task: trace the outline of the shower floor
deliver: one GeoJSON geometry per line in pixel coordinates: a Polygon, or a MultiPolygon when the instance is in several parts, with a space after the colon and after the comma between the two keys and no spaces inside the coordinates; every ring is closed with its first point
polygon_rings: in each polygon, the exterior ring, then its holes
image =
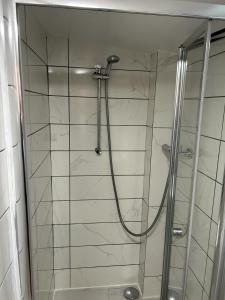
{"type": "MultiPolygon", "coordinates": [[[[123,296],[123,292],[126,287],[124,285],[123,287],[119,286],[121,287],[97,288],[90,288],[74,289],[56,290],[54,296],[54,300],[126,300],[123,296]]],[[[142,298],[142,297],[138,299],[141,299],[150,300],[150,298],[142,298]]],[[[151,298],[151,300],[159,300],[159,298],[151,298]]]]}

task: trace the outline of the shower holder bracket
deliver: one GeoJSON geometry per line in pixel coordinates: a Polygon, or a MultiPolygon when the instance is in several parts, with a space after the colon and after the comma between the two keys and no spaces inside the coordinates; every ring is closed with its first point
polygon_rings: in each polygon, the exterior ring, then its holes
{"type": "MultiPolygon", "coordinates": [[[[181,146],[179,150],[179,156],[183,157],[187,159],[191,159],[193,158],[193,154],[194,154],[192,149],[190,148],[186,148],[184,151],[181,146]]],[[[171,152],[171,146],[167,144],[163,144],[162,146],[162,150],[164,154],[165,154],[167,158],[170,158],[171,152]]]]}

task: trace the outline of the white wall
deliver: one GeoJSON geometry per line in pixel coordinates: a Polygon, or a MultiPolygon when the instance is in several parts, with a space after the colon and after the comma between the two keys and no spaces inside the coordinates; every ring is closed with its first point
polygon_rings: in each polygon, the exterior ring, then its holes
{"type": "Polygon", "coordinates": [[[48,43],[51,125],[52,174],[54,209],[54,233],[55,241],[54,250],[55,278],[56,288],[97,286],[138,283],[140,239],[132,239],[122,229],[118,219],[112,187],[109,169],[104,99],[102,103],[102,154],[99,158],[94,151],[97,139],[96,116],[96,106],[97,84],[92,78],[94,67],[98,62],[105,65],[107,56],[114,53],[120,56],[121,60],[113,71],[109,89],[111,121],[112,143],[115,171],[121,205],[124,217],[129,227],[138,233],[141,228],[141,218],[143,190],[145,147],[148,103],[154,102],[154,87],[155,65],[154,57],[149,53],[133,51],[129,49],[116,48],[109,45],[90,44],[72,39],[59,39],[49,36],[48,43]]]}
{"type": "Polygon", "coordinates": [[[193,228],[192,233],[191,248],[189,264],[187,288],[187,296],[189,300],[200,299],[208,300],[209,298],[211,281],[215,247],[217,230],[219,209],[225,160],[224,159],[225,152],[224,149],[225,145],[224,138],[224,119],[225,95],[224,82],[225,42],[222,40],[211,44],[210,57],[203,116],[202,130],[200,144],[200,155],[199,159],[197,183],[196,201],[194,211],[193,228]]]}
{"type": "Polygon", "coordinates": [[[0,1],[0,19],[1,29],[0,43],[1,47],[0,52],[1,61],[0,88],[1,92],[0,111],[0,203],[0,237],[1,241],[0,246],[0,299],[9,300],[30,299],[28,263],[27,240],[25,201],[23,174],[23,167],[21,149],[20,121],[19,102],[19,94],[16,69],[16,53],[15,44],[12,42],[16,40],[13,15],[14,17],[15,9],[12,1],[0,1]]]}
{"type": "Polygon", "coordinates": [[[50,299],[53,288],[54,289],[53,259],[53,210],[52,193],[51,174],[50,131],[50,116],[48,90],[47,58],[46,37],[44,32],[32,13],[32,9],[29,7],[19,6],[20,36],[22,67],[23,102],[25,130],[24,134],[26,141],[26,155],[28,190],[28,202],[31,237],[31,252],[33,283],[33,287],[35,299],[45,300],[50,299]]]}

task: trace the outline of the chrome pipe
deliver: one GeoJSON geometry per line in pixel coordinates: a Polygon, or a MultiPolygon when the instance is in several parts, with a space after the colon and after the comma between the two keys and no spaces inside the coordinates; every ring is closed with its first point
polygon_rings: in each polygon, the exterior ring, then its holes
{"type": "Polygon", "coordinates": [[[173,230],[173,224],[175,203],[176,183],[178,162],[179,150],[179,146],[181,123],[182,109],[183,105],[185,86],[185,78],[186,74],[187,62],[186,49],[182,47],[179,50],[179,57],[177,65],[176,85],[175,92],[175,111],[173,125],[172,139],[171,146],[170,169],[170,186],[167,206],[167,210],[165,232],[164,255],[163,266],[161,290],[161,300],[168,300],[169,277],[170,267],[171,249],[173,230]]]}

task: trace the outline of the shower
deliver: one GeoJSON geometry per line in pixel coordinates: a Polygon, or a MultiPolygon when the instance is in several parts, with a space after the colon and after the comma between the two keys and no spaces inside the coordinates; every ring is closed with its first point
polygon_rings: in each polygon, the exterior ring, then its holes
{"type": "MultiPolygon", "coordinates": [[[[216,235],[218,219],[217,213],[223,181],[222,173],[225,149],[224,134],[224,91],[223,78],[225,47],[222,39],[218,44],[214,29],[220,32],[225,26],[215,21],[175,16],[104,10],[25,5],[20,4],[17,8],[18,12],[20,60],[21,92],[20,102],[23,141],[17,145],[17,131],[9,154],[18,161],[14,148],[24,145],[23,154],[26,183],[26,202],[29,234],[33,300],[100,299],[118,300],[123,299],[161,300],[182,299],[199,300],[209,296],[209,283],[220,276],[207,277],[214,264],[213,248],[210,243],[216,235]],[[211,56],[209,50],[212,21],[214,25],[211,56]],[[208,60],[210,76],[206,79],[208,60]]],[[[12,83],[8,90],[7,103],[13,104],[11,93],[16,85],[12,83]]],[[[23,223],[18,223],[18,229],[24,231],[23,223]]],[[[22,207],[18,206],[18,219],[22,207]]],[[[16,177],[21,178],[20,173],[15,172],[16,177]]],[[[18,200],[22,189],[18,188],[18,200]]],[[[10,22],[6,15],[4,23],[10,22]]],[[[6,220],[7,211],[1,220],[6,220]]]]}
{"type": "Polygon", "coordinates": [[[112,64],[117,63],[119,62],[120,58],[116,55],[112,55],[108,57],[107,60],[107,65],[105,70],[105,74],[108,76],[109,76],[111,71],[112,65],[112,64]]]}
{"type": "Polygon", "coordinates": [[[95,149],[96,155],[101,155],[102,152],[101,147],[101,81],[104,80],[105,88],[105,97],[106,111],[107,131],[107,135],[109,160],[111,177],[114,194],[116,202],[116,206],[119,219],[122,226],[125,231],[132,236],[137,237],[141,237],[146,235],[151,232],[154,227],[159,219],[167,196],[169,187],[170,179],[170,170],[169,170],[162,198],[156,215],[150,226],[145,230],[139,233],[134,232],[128,228],[124,221],[120,206],[119,197],[117,186],[115,178],[114,169],[112,150],[112,145],[110,125],[109,95],[108,93],[110,76],[111,74],[112,64],[117,63],[121,60],[117,55],[110,55],[107,59],[107,64],[106,68],[101,67],[103,66],[98,65],[94,74],[92,78],[97,79],[98,83],[97,100],[97,146],[95,149]]]}

